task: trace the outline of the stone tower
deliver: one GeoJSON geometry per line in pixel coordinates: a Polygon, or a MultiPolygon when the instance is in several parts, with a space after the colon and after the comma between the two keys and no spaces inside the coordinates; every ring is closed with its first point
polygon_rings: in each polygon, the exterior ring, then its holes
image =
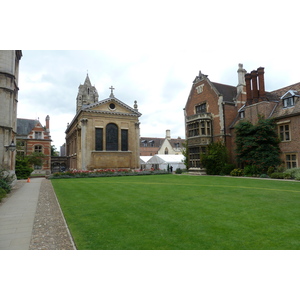
{"type": "Polygon", "coordinates": [[[82,108],[88,105],[98,102],[98,93],[95,87],[96,86],[92,86],[89,78],[88,73],[85,80],[85,81],[83,85],[81,84],[78,89],[78,94],[76,100],[76,112],[80,111],[82,108]]]}
{"type": "Polygon", "coordinates": [[[16,132],[17,112],[18,92],[19,62],[22,56],[22,50],[0,50],[0,121],[0,167],[4,168],[10,171],[11,174],[14,174],[15,166],[15,152],[9,150],[8,146],[17,144],[15,138],[16,132]]]}

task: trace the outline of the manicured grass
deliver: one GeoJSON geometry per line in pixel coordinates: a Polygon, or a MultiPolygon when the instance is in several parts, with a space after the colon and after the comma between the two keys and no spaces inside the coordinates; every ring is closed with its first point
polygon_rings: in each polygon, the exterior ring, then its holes
{"type": "Polygon", "coordinates": [[[95,178],[69,179],[63,179],[51,180],[68,224],[78,249],[150,249],[283,249],[300,249],[300,182],[227,177],[202,176],[151,175],[147,176],[95,178]]]}

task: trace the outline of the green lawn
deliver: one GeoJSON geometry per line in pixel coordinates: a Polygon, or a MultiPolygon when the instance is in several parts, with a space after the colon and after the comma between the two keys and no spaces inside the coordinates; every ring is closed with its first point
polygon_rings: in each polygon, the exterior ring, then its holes
{"type": "Polygon", "coordinates": [[[135,176],[71,179],[54,179],[52,182],[67,222],[78,249],[171,249],[288,249],[300,249],[300,182],[252,179],[246,178],[203,176],[151,175],[147,176],[135,176]]]}

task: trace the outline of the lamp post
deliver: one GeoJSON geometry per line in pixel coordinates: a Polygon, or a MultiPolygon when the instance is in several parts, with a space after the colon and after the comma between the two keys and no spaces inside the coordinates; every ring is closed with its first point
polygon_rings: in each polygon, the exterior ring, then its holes
{"type": "Polygon", "coordinates": [[[8,145],[4,146],[6,149],[6,151],[11,151],[12,152],[16,150],[16,145],[15,145],[13,140],[12,140],[10,145],[6,146],[8,145]]]}

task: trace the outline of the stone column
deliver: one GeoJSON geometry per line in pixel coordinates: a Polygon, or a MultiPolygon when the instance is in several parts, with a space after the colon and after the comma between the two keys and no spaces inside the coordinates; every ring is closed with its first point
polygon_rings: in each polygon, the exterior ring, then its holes
{"type": "Polygon", "coordinates": [[[88,119],[86,118],[84,118],[80,120],[81,124],[81,170],[86,170],[86,146],[87,148],[86,141],[86,130],[88,119]]]}
{"type": "Polygon", "coordinates": [[[136,148],[135,163],[136,167],[134,168],[140,168],[140,158],[139,160],[140,156],[140,126],[139,128],[140,122],[137,121],[135,124],[136,138],[136,148]]]}

